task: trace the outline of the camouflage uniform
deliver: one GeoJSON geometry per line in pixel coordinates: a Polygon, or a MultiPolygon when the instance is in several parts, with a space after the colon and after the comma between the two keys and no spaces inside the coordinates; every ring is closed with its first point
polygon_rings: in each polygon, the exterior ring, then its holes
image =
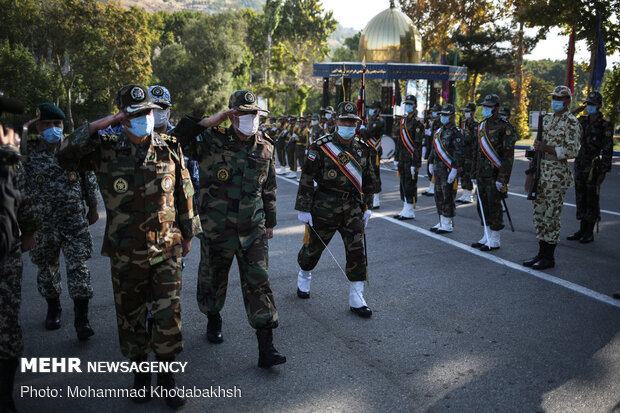
{"type": "Polygon", "coordinates": [[[284,168],[287,164],[286,155],[286,145],[288,138],[288,130],[289,126],[286,121],[288,119],[285,117],[280,117],[280,124],[274,132],[274,135],[269,135],[274,138],[276,152],[278,161],[280,166],[284,168]]]}
{"type": "Polygon", "coordinates": [[[310,131],[308,127],[300,125],[299,131],[298,132],[298,136],[295,142],[295,157],[298,164],[300,170],[302,169],[304,160],[308,145],[310,135],[310,131]]]}
{"type": "Polygon", "coordinates": [[[295,117],[290,117],[289,121],[286,146],[287,161],[290,171],[293,172],[297,171],[297,164],[295,151],[296,147],[296,143],[299,136],[299,126],[296,122],[297,118],[295,117]]]}
{"type": "Polygon", "coordinates": [[[395,138],[396,144],[396,148],[394,158],[398,163],[398,173],[400,180],[400,199],[408,204],[414,204],[417,200],[417,189],[418,171],[421,165],[421,154],[422,142],[424,138],[424,126],[416,117],[415,113],[402,119],[399,126],[399,136],[395,138]],[[413,154],[409,151],[403,142],[402,132],[403,134],[405,127],[408,134],[413,140],[414,148],[413,154]],[[415,174],[411,175],[411,167],[415,167],[415,174]]]}
{"type": "Polygon", "coordinates": [[[83,201],[85,200],[89,208],[97,209],[97,197],[98,187],[93,171],[78,172],[74,170],[65,171],[54,159],[56,148],[50,147],[40,137],[29,137],[29,159],[25,164],[26,179],[43,224],[41,229],[35,233],[36,245],[30,252],[31,259],[38,267],[37,283],[40,294],[47,299],[59,298],[62,289],[59,265],[59,257],[62,249],[66,260],[67,281],[69,294],[72,299],[90,299],[93,294],[90,279],[90,274],[86,262],[92,255],[93,245],[83,201]]]}
{"type": "Polygon", "coordinates": [[[473,110],[470,109],[468,113],[471,113],[471,117],[467,118],[463,121],[461,129],[463,137],[463,169],[460,175],[461,186],[462,190],[473,191],[472,176],[472,165],[476,154],[475,149],[477,146],[478,126],[479,124],[474,120],[475,106],[473,110]]]}

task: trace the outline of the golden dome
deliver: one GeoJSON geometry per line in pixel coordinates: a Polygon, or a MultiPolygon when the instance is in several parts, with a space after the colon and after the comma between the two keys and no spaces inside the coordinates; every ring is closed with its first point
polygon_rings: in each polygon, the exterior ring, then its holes
{"type": "Polygon", "coordinates": [[[417,63],[421,62],[422,52],[422,42],[420,33],[414,25],[412,20],[394,6],[394,0],[390,1],[390,8],[385,10],[374,17],[367,25],[360,36],[359,49],[359,57],[361,62],[365,56],[367,62],[417,63]]]}

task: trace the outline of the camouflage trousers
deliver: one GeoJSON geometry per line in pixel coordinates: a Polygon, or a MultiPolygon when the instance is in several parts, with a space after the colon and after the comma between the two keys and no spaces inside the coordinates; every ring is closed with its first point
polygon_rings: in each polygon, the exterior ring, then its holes
{"type": "Polygon", "coordinates": [[[295,142],[289,142],[286,146],[286,152],[288,165],[291,171],[297,171],[296,149],[297,144],[296,146],[295,142]]]}
{"type": "Polygon", "coordinates": [[[220,312],[224,305],[227,291],[229,273],[233,260],[236,256],[240,277],[242,294],[248,320],[252,328],[275,328],[278,324],[278,315],[268,276],[268,240],[264,237],[259,237],[246,249],[242,249],[240,245],[236,248],[226,248],[215,245],[211,245],[205,240],[201,239],[201,256],[198,275],[197,300],[200,310],[205,314],[220,312]]]}
{"type": "Polygon", "coordinates": [[[552,244],[558,244],[560,240],[561,220],[561,214],[566,188],[561,187],[556,183],[540,180],[537,189],[536,198],[534,201],[534,209],[533,220],[537,235],[537,239],[552,244]]]}
{"type": "Polygon", "coordinates": [[[279,140],[275,142],[275,148],[278,161],[281,166],[285,166],[287,165],[286,158],[286,150],[285,152],[286,142],[283,140],[279,140]]]}
{"type": "Polygon", "coordinates": [[[151,266],[146,259],[139,261],[132,261],[130,257],[117,254],[111,260],[111,271],[120,346],[122,354],[128,358],[136,358],[148,354],[150,347],[157,356],[168,358],[181,352],[183,348],[183,340],[181,328],[181,307],[180,296],[182,283],[181,258],[173,257],[151,266]],[[151,314],[153,322],[152,333],[150,337],[146,327],[147,312],[151,314]]]}
{"type": "Polygon", "coordinates": [[[434,165],[435,194],[434,197],[438,214],[445,217],[450,218],[454,217],[456,208],[455,199],[457,191],[455,187],[458,177],[458,175],[453,183],[448,183],[447,181],[450,170],[440,161],[436,161],[434,165]]]}
{"type": "Polygon", "coordinates": [[[405,201],[409,204],[414,204],[417,200],[417,196],[418,168],[416,168],[414,176],[411,174],[411,170],[412,162],[409,160],[405,161],[402,158],[398,165],[398,173],[400,180],[399,191],[400,189],[400,197],[401,201],[405,201]]]}
{"type": "Polygon", "coordinates": [[[340,200],[340,205],[324,202],[322,198],[331,196],[316,192],[312,212],[313,228],[308,228],[309,234],[309,242],[303,244],[298,254],[298,264],[302,270],[309,271],[316,266],[325,248],[324,243],[328,245],[337,230],[340,234],[345,246],[346,263],[345,272],[349,281],[364,281],[367,277],[367,265],[364,253],[363,238],[364,229],[362,205],[359,201],[350,200],[346,201],[340,200]]]}
{"type": "Polygon", "coordinates": [[[463,165],[463,170],[459,173],[459,177],[461,184],[461,189],[466,190],[473,191],[472,175],[471,173],[472,163],[471,161],[465,161],[463,165]]]}
{"type": "Polygon", "coordinates": [[[577,211],[576,216],[577,220],[583,220],[593,224],[600,219],[600,207],[599,200],[600,196],[596,184],[597,176],[593,176],[591,180],[588,180],[589,171],[575,171],[575,190],[577,211]]]}
{"type": "MultiPolygon", "coordinates": [[[[504,228],[503,215],[503,210],[501,201],[503,196],[497,189],[495,183],[495,179],[491,178],[485,178],[477,177],[477,190],[481,200],[486,224],[491,230],[496,231],[502,230],[504,228]]],[[[477,211],[480,218],[481,226],[483,223],[479,203],[477,203],[477,211]]]]}
{"type": "Polygon", "coordinates": [[[92,238],[87,225],[79,227],[76,231],[72,231],[71,225],[62,228],[45,225],[35,233],[36,245],[30,252],[31,261],[38,267],[37,283],[39,293],[46,299],[56,298],[60,296],[62,290],[59,260],[61,251],[64,255],[66,263],[67,282],[69,294],[72,299],[92,299],[93,293],[90,278],[90,273],[86,263],[91,256],[93,248],[92,238]]]}
{"type": "Polygon", "coordinates": [[[19,320],[19,315],[21,300],[21,283],[23,266],[20,247],[16,247],[8,256],[5,261],[0,267],[0,359],[16,358],[21,356],[23,352],[22,332],[19,320]]]}

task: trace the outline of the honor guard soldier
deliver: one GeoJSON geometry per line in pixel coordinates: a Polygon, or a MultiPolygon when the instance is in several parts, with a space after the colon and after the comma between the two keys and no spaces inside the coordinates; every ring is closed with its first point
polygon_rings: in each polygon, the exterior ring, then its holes
{"type": "Polygon", "coordinates": [[[430,180],[429,189],[421,194],[428,196],[434,196],[435,192],[435,181],[430,167],[431,163],[428,157],[429,157],[433,147],[433,138],[437,130],[442,126],[440,120],[440,115],[439,113],[442,109],[439,104],[435,104],[431,109],[431,114],[430,123],[425,131],[425,139],[423,140],[422,157],[428,160],[427,165],[427,173],[430,180]]]}
{"type": "Polygon", "coordinates": [[[486,96],[482,104],[483,108],[482,114],[484,119],[478,126],[473,161],[471,167],[471,175],[476,183],[480,201],[477,206],[482,225],[486,224],[482,238],[471,246],[482,251],[490,251],[500,248],[500,230],[504,228],[503,218],[502,199],[506,197],[508,184],[514,160],[514,147],[516,140],[516,134],[514,128],[506,121],[500,118],[499,113],[500,98],[496,95],[492,94],[486,96]],[[482,212],[484,216],[484,222],[482,218],[482,212]]]}
{"type": "Polygon", "coordinates": [[[295,142],[295,160],[299,169],[295,172],[296,174],[296,180],[299,181],[301,176],[301,172],[307,149],[310,135],[310,131],[307,125],[307,119],[304,117],[300,117],[300,123],[297,136],[295,142]]]}
{"type": "Polygon", "coordinates": [[[38,268],[37,283],[39,293],[47,300],[48,308],[45,324],[46,329],[51,330],[60,328],[61,314],[60,295],[62,290],[59,263],[61,250],[65,258],[69,294],[74,302],[74,325],[79,340],[85,340],[94,334],[88,319],[88,304],[93,295],[89,269],[86,262],[92,255],[93,246],[90,232],[88,227],[98,220],[97,203],[97,195],[99,191],[94,173],[90,171],[65,170],[55,161],[54,157],[63,138],[63,125],[65,115],[60,108],[50,103],[42,103],[37,110],[37,118],[27,123],[34,123],[40,135],[28,138],[29,160],[24,164],[27,183],[42,222],[42,228],[35,233],[37,244],[30,252],[31,259],[38,268]],[[84,206],[84,201],[88,207],[88,213],[84,206]]]}
{"type": "Polygon", "coordinates": [[[332,106],[328,106],[325,108],[321,110],[324,112],[325,120],[323,126],[324,130],[324,134],[333,134],[336,128],[336,123],[334,118],[335,112],[333,107],[332,106]]]}
{"type": "MultiPolygon", "coordinates": [[[[314,113],[312,116],[311,124],[310,129],[310,135],[308,143],[308,147],[313,143],[319,138],[324,135],[323,130],[319,123],[319,114],[314,113]]],[[[305,155],[303,159],[305,160],[305,155]]]]}
{"type": "Polygon", "coordinates": [[[400,197],[403,202],[403,208],[399,214],[393,217],[400,220],[407,220],[415,218],[414,208],[417,197],[417,188],[418,172],[421,165],[421,157],[422,142],[424,138],[424,126],[417,117],[417,99],[414,95],[409,95],[404,99],[406,116],[399,121],[399,135],[396,139],[396,149],[394,157],[394,163],[397,168],[400,181],[400,197]]]}
{"type": "Polygon", "coordinates": [[[273,136],[276,153],[280,168],[277,173],[278,175],[282,175],[286,174],[286,144],[288,137],[288,127],[287,122],[288,116],[282,115],[278,118],[279,124],[273,136]]]}
{"type": "Polygon", "coordinates": [[[380,206],[380,199],[379,194],[381,191],[380,166],[380,161],[382,154],[382,150],[381,141],[384,133],[385,123],[381,116],[381,101],[373,101],[368,107],[368,123],[360,131],[360,135],[364,140],[375,152],[375,161],[373,164],[373,168],[375,172],[377,186],[375,190],[376,191],[372,198],[367,198],[367,204],[370,209],[378,209],[380,206]]]}
{"type": "Polygon", "coordinates": [[[256,102],[256,96],[250,90],[240,90],[233,93],[229,100],[229,109],[199,121],[186,117],[179,124],[175,132],[187,152],[198,160],[201,172],[200,215],[205,232],[201,236],[201,258],[199,267],[197,297],[199,308],[207,316],[208,322],[206,335],[211,344],[223,342],[221,310],[225,303],[229,273],[232,261],[236,257],[240,275],[243,298],[249,323],[256,331],[259,350],[258,367],[265,368],[286,362],[286,358],[277,352],[273,345],[273,330],[278,326],[278,315],[268,276],[268,239],[273,238],[273,229],[276,224],[276,183],[272,141],[258,130],[258,113],[263,111],[256,102]],[[233,126],[226,129],[216,126],[229,118],[233,126]]]}
{"type": "Polygon", "coordinates": [[[375,185],[375,175],[372,168],[373,151],[365,142],[354,136],[359,120],[356,105],[350,102],[343,102],[338,105],[337,116],[337,129],[335,133],[324,136],[310,146],[303,168],[295,206],[298,211],[298,219],[309,226],[306,230],[308,236],[298,254],[299,270],[297,284],[297,295],[301,298],[309,298],[310,294],[311,271],[317,264],[323,251],[332,238],[336,231],[340,232],[345,245],[346,259],[346,276],[350,282],[349,301],[350,310],[361,317],[370,317],[372,313],[363,298],[364,282],[367,278],[367,260],[364,254],[363,233],[372,212],[365,209],[364,196],[372,196],[375,185]]]}
{"type": "Polygon", "coordinates": [[[296,170],[297,172],[297,165],[295,151],[296,146],[296,142],[299,136],[299,126],[297,123],[297,116],[291,115],[288,120],[288,130],[286,144],[285,148],[286,148],[287,161],[289,168],[289,173],[285,175],[286,178],[293,179],[297,177],[296,170]]]}
{"type": "Polygon", "coordinates": [[[467,204],[472,202],[472,193],[473,189],[472,178],[472,166],[478,131],[478,122],[476,122],[474,117],[475,115],[476,107],[475,103],[471,102],[463,109],[465,119],[462,123],[461,130],[463,137],[463,167],[460,176],[461,187],[463,191],[460,197],[456,199],[456,203],[462,203],[467,204]]]}
{"type": "Polygon", "coordinates": [[[577,207],[577,218],[580,222],[580,229],[566,239],[571,240],[577,240],[581,243],[588,243],[594,240],[593,234],[594,226],[600,219],[600,208],[599,204],[600,188],[606,175],[611,169],[613,153],[613,124],[604,119],[600,111],[602,103],[602,96],[597,90],[589,93],[585,103],[586,115],[578,117],[583,131],[580,148],[574,163],[576,203],[577,207]]]}
{"type": "MultiPolygon", "coordinates": [[[[120,345],[123,355],[136,363],[147,361],[149,349],[153,350],[158,361],[170,363],[183,348],[180,295],[182,282],[181,257],[189,253],[193,236],[201,232],[200,222],[193,210],[193,188],[181,149],[174,138],[154,132],[153,110],[161,107],[152,102],[147,89],[141,85],[129,85],[121,88],[118,94],[118,106],[122,112],[95,121],[79,128],[63,142],[57,156],[59,163],[66,168],[93,169],[97,176],[106,208],[107,218],[102,254],[110,258],[120,345]],[[117,135],[99,135],[99,131],[120,120],[124,130],[117,135]],[[153,319],[153,332],[149,334],[146,327],[147,308],[153,319]]],[[[151,375],[147,372],[136,372],[133,389],[146,389],[146,397],[134,397],[134,402],[146,402],[150,397],[151,375]]],[[[172,372],[160,372],[157,376],[157,385],[172,391],[177,388],[172,372]]],[[[164,398],[169,407],[179,408],[186,400],[179,394],[170,394],[164,398]]]]}
{"type": "Polygon", "coordinates": [[[572,96],[570,89],[566,86],[557,86],[550,95],[553,114],[544,116],[542,141],[535,140],[534,149],[542,154],[540,165],[538,185],[535,189],[534,210],[533,220],[539,242],[539,250],[536,256],[522,264],[540,270],[555,267],[554,252],[560,239],[561,221],[561,212],[566,191],[573,183],[573,177],[567,161],[577,155],[582,134],[582,128],[579,122],[569,110],[572,96]]]}
{"type": "Polygon", "coordinates": [[[453,218],[455,214],[455,199],[458,170],[462,167],[462,153],[463,139],[460,131],[455,123],[455,109],[453,105],[445,104],[440,113],[440,121],[442,126],[434,132],[431,153],[428,160],[430,172],[435,180],[435,192],[434,196],[437,210],[440,219],[439,223],[434,226],[429,230],[440,234],[453,232],[453,218]]]}

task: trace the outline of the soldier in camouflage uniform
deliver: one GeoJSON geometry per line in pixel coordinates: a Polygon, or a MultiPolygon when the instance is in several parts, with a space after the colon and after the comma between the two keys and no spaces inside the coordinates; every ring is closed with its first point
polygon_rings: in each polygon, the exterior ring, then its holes
{"type": "Polygon", "coordinates": [[[375,193],[372,198],[368,197],[366,202],[369,209],[378,209],[380,206],[380,198],[379,193],[382,191],[380,175],[380,160],[383,152],[382,150],[381,141],[384,133],[385,123],[381,116],[381,101],[373,101],[368,107],[368,122],[364,129],[361,129],[360,134],[365,141],[375,152],[373,165],[373,169],[376,176],[376,184],[375,193]]]}
{"type": "Polygon", "coordinates": [[[430,123],[425,131],[425,139],[423,140],[422,157],[427,160],[427,174],[430,180],[429,189],[421,194],[428,196],[434,196],[435,192],[435,180],[430,165],[432,164],[429,158],[433,148],[433,138],[436,132],[442,125],[440,121],[440,115],[439,113],[442,109],[439,104],[435,104],[431,109],[431,114],[430,123]]]}
{"type": "Polygon", "coordinates": [[[433,226],[430,230],[439,234],[453,232],[453,224],[452,219],[455,215],[456,179],[459,171],[462,167],[463,138],[459,129],[455,123],[455,109],[453,105],[445,104],[440,113],[441,127],[437,129],[433,136],[432,148],[429,157],[429,169],[435,181],[435,203],[440,219],[439,223],[433,226]]]}
{"type": "Polygon", "coordinates": [[[27,190],[23,166],[20,161],[15,141],[16,134],[10,129],[4,130],[0,124],[0,174],[6,179],[5,183],[13,186],[17,193],[12,194],[4,187],[0,188],[0,193],[3,207],[16,214],[17,227],[13,227],[10,235],[10,243],[7,247],[8,258],[0,259],[0,402],[1,410],[9,412],[16,411],[13,396],[14,378],[23,350],[22,333],[19,321],[19,313],[21,302],[21,285],[23,265],[22,258],[22,253],[31,249],[36,244],[34,233],[40,228],[41,224],[29,190],[27,190]]]}
{"type": "Polygon", "coordinates": [[[38,106],[38,117],[27,123],[26,127],[35,122],[39,135],[28,137],[29,159],[24,165],[27,184],[31,192],[43,224],[41,229],[36,232],[37,246],[30,251],[31,259],[38,268],[37,283],[39,293],[47,300],[48,308],[45,324],[46,329],[51,330],[60,328],[61,307],[59,298],[62,290],[59,263],[60,253],[63,252],[66,262],[67,282],[70,296],[74,302],[75,317],[74,324],[79,340],[85,340],[94,334],[88,320],[88,304],[93,295],[90,279],[90,272],[85,262],[91,257],[93,245],[88,226],[96,222],[98,218],[97,207],[97,197],[98,189],[95,176],[92,171],[78,172],[74,170],[66,171],[55,162],[54,156],[60,144],[63,134],[63,123],[65,116],[61,109],[50,103],[45,103],[38,106]],[[85,200],[88,207],[88,213],[83,205],[85,200]]]}
{"type": "Polygon", "coordinates": [[[282,175],[286,174],[286,145],[288,137],[288,126],[287,121],[288,117],[285,115],[281,115],[279,119],[279,124],[273,135],[269,135],[274,139],[277,157],[280,167],[277,173],[278,175],[282,175]]]}
{"type": "Polygon", "coordinates": [[[300,119],[300,123],[297,137],[295,141],[295,159],[297,163],[299,168],[296,172],[296,180],[299,181],[301,176],[301,171],[305,157],[309,141],[310,131],[307,126],[307,122],[306,118],[302,117],[300,119]]]}
{"type": "Polygon", "coordinates": [[[456,203],[462,203],[467,204],[472,202],[472,193],[473,189],[472,178],[472,165],[474,156],[474,152],[476,145],[478,129],[478,122],[475,121],[474,117],[476,109],[475,103],[471,102],[463,109],[465,120],[462,122],[461,129],[463,136],[463,169],[461,172],[460,177],[461,187],[463,191],[460,197],[456,199],[456,203]]]}
{"type": "MultiPolygon", "coordinates": [[[[583,132],[578,120],[569,111],[572,94],[567,86],[557,86],[551,94],[553,114],[544,116],[543,121],[543,140],[534,142],[534,149],[542,153],[542,158],[540,164],[539,179],[535,194],[533,220],[539,242],[539,250],[537,255],[531,259],[524,262],[524,266],[534,268],[538,270],[555,267],[554,252],[560,239],[561,219],[561,212],[566,191],[573,183],[573,177],[568,164],[568,160],[573,158],[578,154],[580,140],[583,132]]],[[[526,181],[526,186],[529,190],[532,174],[526,181]]],[[[527,170],[536,170],[535,165],[527,170]]]]}
{"type": "MultiPolygon", "coordinates": [[[[312,116],[310,125],[310,131],[307,149],[308,149],[310,145],[324,135],[323,129],[319,123],[319,114],[314,113],[312,116]]],[[[303,159],[305,161],[305,155],[303,159]]]]}
{"type": "Polygon", "coordinates": [[[424,125],[417,119],[417,99],[414,95],[409,95],[404,99],[406,116],[399,121],[399,136],[395,138],[396,144],[396,148],[394,158],[394,164],[398,169],[398,173],[400,180],[400,197],[404,204],[400,213],[393,217],[400,220],[407,220],[415,218],[414,206],[417,199],[417,188],[418,172],[421,165],[421,156],[422,142],[424,138],[424,125]]]}
{"type": "Polygon", "coordinates": [[[274,148],[271,139],[258,131],[257,114],[263,110],[257,105],[255,96],[250,90],[239,90],[231,95],[228,110],[197,122],[185,117],[179,124],[176,132],[185,150],[199,161],[202,185],[200,196],[200,215],[204,230],[201,240],[201,259],[199,268],[197,298],[200,310],[208,317],[207,338],[212,343],[222,343],[220,312],[225,302],[230,267],[235,256],[239,267],[243,297],[249,324],[255,329],[259,345],[259,357],[258,366],[265,368],[284,363],[287,359],[278,353],[272,343],[272,330],[278,326],[278,315],[268,277],[268,239],[273,238],[273,229],[276,224],[276,184],[273,154],[274,148]],[[233,126],[227,129],[216,126],[230,117],[233,126]]]}
{"type": "Polygon", "coordinates": [[[571,240],[577,240],[581,243],[588,243],[594,241],[593,232],[595,224],[600,220],[599,191],[606,174],[611,170],[613,151],[613,124],[604,119],[600,111],[602,103],[602,95],[598,92],[594,91],[589,93],[586,102],[587,115],[579,117],[579,122],[583,130],[580,149],[574,163],[575,179],[575,188],[577,211],[576,215],[581,224],[579,230],[566,239],[571,240]]]}
{"type": "MultiPolygon", "coordinates": [[[[78,128],[62,145],[56,157],[64,168],[92,169],[96,173],[106,207],[107,219],[102,254],[110,258],[120,344],[123,355],[135,362],[147,361],[150,346],[159,361],[170,362],[183,350],[180,297],[181,285],[181,257],[189,253],[193,236],[201,232],[200,222],[193,210],[193,188],[181,149],[174,138],[153,131],[154,120],[152,110],[160,107],[151,101],[147,88],[140,85],[128,85],[120,89],[118,97],[119,114],[109,116],[78,128]],[[100,135],[98,131],[119,120],[125,129],[118,135],[100,135]],[[152,314],[153,330],[149,336],[146,327],[147,310],[152,314]]],[[[161,372],[157,377],[157,385],[169,389],[177,388],[172,373],[161,372]]],[[[134,389],[149,388],[151,381],[150,373],[135,373],[134,389]]],[[[168,406],[179,407],[186,401],[178,395],[164,398],[168,406]]],[[[146,401],[142,398],[135,398],[136,403],[146,401]]]]}
{"type": "Polygon", "coordinates": [[[336,123],[334,118],[335,112],[333,106],[328,106],[324,108],[321,108],[321,112],[324,117],[323,128],[324,129],[323,134],[333,134],[336,129],[336,123]]]}
{"type": "Polygon", "coordinates": [[[508,184],[514,160],[514,147],[516,140],[516,134],[512,125],[499,117],[499,111],[500,99],[496,94],[486,95],[483,105],[483,120],[477,129],[477,137],[474,142],[475,148],[470,173],[476,183],[478,192],[482,205],[477,205],[478,213],[482,222],[481,207],[484,214],[486,228],[484,228],[483,237],[471,246],[482,251],[490,251],[500,248],[500,230],[504,228],[503,217],[502,198],[506,197],[508,184]]]}
{"type": "Polygon", "coordinates": [[[354,136],[357,124],[360,119],[357,115],[357,108],[352,102],[343,102],[338,105],[337,133],[324,136],[311,145],[303,168],[295,206],[300,221],[306,225],[309,237],[300,250],[298,256],[299,269],[297,287],[297,295],[301,298],[309,298],[311,271],[317,264],[325,247],[329,243],[336,231],[340,232],[344,242],[346,254],[346,275],[350,282],[349,303],[351,311],[362,317],[370,317],[372,313],[363,297],[364,282],[367,278],[367,264],[362,239],[371,211],[365,209],[363,197],[373,195],[376,176],[372,170],[373,150],[362,140],[354,136]]]}

